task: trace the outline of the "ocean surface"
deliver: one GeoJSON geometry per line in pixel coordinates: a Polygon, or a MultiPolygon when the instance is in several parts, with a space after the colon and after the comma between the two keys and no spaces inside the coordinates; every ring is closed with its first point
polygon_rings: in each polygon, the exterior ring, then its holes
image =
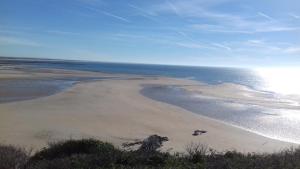
{"type": "MultiPolygon", "coordinates": [[[[148,76],[165,76],[179,78],[190,79],[213,85],[225,83],[232,83],[246,86],[253,89],[266,92],[275,97],[280,96],[287,98],[291,96],[300,98],[300,80],[297,79],[300,73],[299,69],[285,69],[281,68],[273,69],[251,69],[229,68],[205,67],[172,66],[158,65],[129,64],[113,63],[86,62],[70,61],[46,60],[17,59],[3,58],[0,61],[0,68],[4,66],[27,66],[34,69],[45,68],[50,68],[76,70],[84,70],[98,72],[130,74],[134,74],[148,76]]],[[[267,107],[248,104],[242,104],[224,100],[220,100],[199,95],[183,90],[175,86],[147,86],[140,92],[145,96],[155,100],[178,106],[195,113],[230,124],[261,135],[272,138],[296,143],[300,143],[300,111],[296,109],[276,109],[267,107]]],[[[18,89],[26,88],[33,89],[44,87],[49,88],[53,88],[55,92],[62,90],[80,80],[68,79],[53,79],[53,81],[40,81],[35,84],[28,85],[27,82],[12,84],[8,81],[0,81],[0,92],[4,92],[5,86],[17,86],[10,91],[6,91],[6,93],[14,92],[18,89]]],[[[0,98],[0,102],[8,102],[7,98],[0,98]]],[[[19,98],[9,98],[13,100],[19,98]]]]}
{"type": "Polygon", "coordinates": [[[24,59],[2,58],[0,56],[0,65],[20,65],[38,68],[53,68],[75,70],[82,70],[98,72],[115,73],[132,74],[152,76],[165,76],[189,79],[200,81],[209,84],[215,84],[230,83],[239,84],[258,90],[271,92],[275,94],[292,95],[300,95],[300,79],[296,78],[300,75],[300,68],[267,68],[253,69],[233,68],[211,67],[174,66],[160,65],[133,64],[113,63],[73,61],[51,60],[24,59]]]}
{"type": "Polygon", "coordinates": [[[67,61],[49,60],[37,60],[11,59],[0,59],[0,65],[17,65],[28,66],[38,68],[53,68],[75,70],[82,70],[98,72],[114,73],[131,74],[153,76],[166,76],[180,78],[190,79],[200,81],[209,84],[234,83],[244,85],[253,88],[259,88],[263,84],[261,79],[253,70],[247,69],[229,68],[207,67],[199,67],[177,66],[156,65],[136,64],[112,63],[90,62],[67,61]]]}

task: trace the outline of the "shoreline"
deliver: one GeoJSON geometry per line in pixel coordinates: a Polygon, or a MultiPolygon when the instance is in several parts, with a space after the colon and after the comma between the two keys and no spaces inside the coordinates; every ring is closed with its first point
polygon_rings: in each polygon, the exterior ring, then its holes
{"type": "MultiPolygon", "coordinates": [[[[242,152],[272,152],[298,145],[264,137],[210,118],[192,113],[177,106],[171,105],[142,96],[139,92],[144,84],[200,85],[199,83],[188,80],[158,77],[156,78],[128,75],[115,75],[121,79],[107,79],[102,81],[98,81],[79,83],[64,91],[53,95],[36,99],[17,102],[13,102],[0,104],[0,141],[5,143],[37,147],[43,147],[48,141],[64,139],[71,137],[77,138],[90,137],[94,137],[99,138],[105,141],[110,141],[120,146],[124,142],[136,139],[142,139],[152,134],[157,134],[169,137],[170,141],[166,143],[165,149],[172,148],[177,151],[184,151],[185,146],[192,142],[200,142],[220,151],[231,149],[235,149],[242,152]],[[197,137],[191,135],[195,129],[201,129],[209,131],[205,134],[197,137]]],[[[99,76],[113,76],[110,74],[101,74],[95,73],[99,76]]],[[[77,74],[70,71],[71,77],[77,74]]],[[[48,76],[56,76],[47,74],[48,76]]],[[[40,77],[43,76],[41,72],[40,77]]]]}
{"type": "Polygon", "coordinates": [[[202,94],[206,91],[199,93],[199,91],[189,91],[189,86],[149,85],[140,90],[142,95],[151,99],[169,104],[180,107],[193,113],[217,120],[226,124],[241,128],[241,129],[270,138],[283,141],[299,144],[300,138],[298,134],[300,131],[296,126],[300,123],[297,121],[291,121],[286,114],[291,113],[290,110],[295,112],[291,115],[296,115],[300,113],[298,106],[294,106],[286,105],[286,103],[276,102],[272,106],[268,106],[269,104],[260,103],[260,98],[252,98],[251,102],[249,103],[241,98],[238,100],[225,97],[208,95],[202,94]],[[254,101],[260,104],[253,104],[254,101]],[[282,134],[274,131],[281,132],[285,132],[282,134]],[[281,106],[281,110],[277,108],[281,106]]]}

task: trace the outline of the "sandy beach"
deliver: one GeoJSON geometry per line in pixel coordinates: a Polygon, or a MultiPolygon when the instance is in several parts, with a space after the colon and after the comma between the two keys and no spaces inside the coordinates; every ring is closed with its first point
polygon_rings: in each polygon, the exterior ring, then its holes
{"type": "MultiPolygon", "coordinates": [[[[140,94],[140,90],[146,85],[152,84],[159,85],[179,85],[186,86],[187,90],[196,91],[200,91],[207,95],[236,99],[238,98],[243,102],[248,102],[260,104],[269,104],[272,102],[268,100],[261,102],[261,100],[249,99],[253,92],[239,88],[241,94],[229,94],[238,88],[231,85],[215,86],[215,89],[195,81],[162,77],[148,77],[129,75],[124,75],[73,71],[51,70],[48,69],[30,72],[22,70],[8,70],[0,70],[0,79],[39,78],[68,77],[115,77],[110,79],[78,83],[72,87],[53,95],[34,99],[0,104],[0,143],[20,145],[37,149],[46,145],[49,141],[72,138],[87,138],[91,137],[111,142],[120,147],[122,143],[138,139],[142,139],[150,135],[155,134],[168,137],[169,141],[164,146],[165,150],[171,149],[175,151],[184,151],[185,147],[192,142],[204,144],[219,151],[228,150],[237,150],[243,152],[273,152],[298,145],[268,138],[250,132],[224,123],[216,120],[192,113],[179,107],[150,99],[140,94]],[[191,134],[198,129],[207,131],[207,133],[195,137],[191,134]]],[[[6,97],[2,94],[0,97],[6,97]]]]}

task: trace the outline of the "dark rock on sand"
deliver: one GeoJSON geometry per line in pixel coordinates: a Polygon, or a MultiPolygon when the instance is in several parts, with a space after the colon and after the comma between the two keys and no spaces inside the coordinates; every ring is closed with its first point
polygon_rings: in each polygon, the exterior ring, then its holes
{"type": "Polygon", "coordinates": [[[203,130],[195,130],[193,134],[191,135],[196,136],[201,135],[207,133],[207,131],[203,130]]]}

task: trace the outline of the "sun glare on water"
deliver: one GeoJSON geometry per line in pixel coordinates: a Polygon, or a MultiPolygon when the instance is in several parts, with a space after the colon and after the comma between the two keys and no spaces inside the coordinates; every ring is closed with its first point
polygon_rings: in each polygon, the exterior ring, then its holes
{"type": "Polygon", "coordinates": [[[299,95],[300,97],[300,68],[259,68],[261,69],[256,69],[256,71],[261,78],[262,78],[264,83],[263,88],[265,90],[270,91],[281,94],[288,95],[299,95]]]}

